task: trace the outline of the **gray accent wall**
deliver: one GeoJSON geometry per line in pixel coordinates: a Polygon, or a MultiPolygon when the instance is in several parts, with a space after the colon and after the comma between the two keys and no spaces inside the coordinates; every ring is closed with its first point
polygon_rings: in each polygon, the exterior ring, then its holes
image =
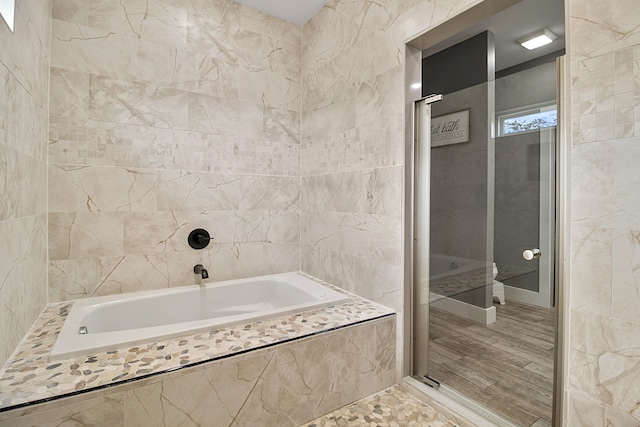
{"type": "MultiPolygon", "coordinates": [[[[509,278],[503,280],[507,285],[538,292],[538,260],[527,261],[522,258],[522,253],[525,249],[536,248],[539,244],[540,184],[538,175],[540,158],[540,131],[535,131],[495,138],[496,167],[495,176],[495,224],[494,245],[495,261],[502,271],[501,276],[505,275],[509,278]]],[[[556,100],[556,70],[555,61],[497,79],[495,83],[497,112],[556,100]]]]}
{"type": "Polygon", "coordinates": [[[486,264],[484,280],[464,286],[468,290],[456,293],[453,298],[484,308],[492,306],[491,288],[485,285],[492,283],[493,237],[493,141],[490,137],[489,123],[493,108],[494,86],[493,82],[494,74],[493,35],[489,32],[484,32],[463,42],[423,59],[423,93],[443,93],[444,100],[433,104],[432,117],[469,109],[470,133],[468,142],[435,147],[431,149],[430,213],[431,217],[430,236],[430,253],[465,258],[486,264]]]}
{"type": "MultiPolygon", "coordinates": [[[[490,154],[488,121],[489,107],[488,98],[493,95],[493,84],[485,83],[445,95],[443,101],[433,104],[433,117],[466,109],[470,109],[470,142],[435,147],[431,149],[431,200],[430,249],[431,253],[464,258],[487,263],[491,263],[493,258],[492,247],[493,232],[488,226],[493,223],[492,214],[492,203],[489,184],[493,170],[492,166],[493,160],[490,154]]],[[[475,290],[458,295],[454,298],[485,308],[491,306],[491,296],[484,285],[491,279],[491,264],[489,264],[486,273],[487,282],[476,284],[475,290]]]]}

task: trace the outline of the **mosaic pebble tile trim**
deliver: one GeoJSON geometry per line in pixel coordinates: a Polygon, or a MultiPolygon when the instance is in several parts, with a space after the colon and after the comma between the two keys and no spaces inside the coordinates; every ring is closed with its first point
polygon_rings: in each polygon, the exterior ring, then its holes
{"type": "Polygon", "coordinates": [[[400,387],[396,385],[325,415],[299,427],[334,427],[338,426],[361,427],[399,427],[403,426],[428,427],[453,427],[457,426],[430,407],[411,396],[400,387]]]}
{"type": "Polygon", "coordinates": [[[391,315],[394,311],[313,278],[304,275],[349,296],[350,300],[340,305],[312,310],[303,313],[213,330],[206,332],[107,352],[103,352],[49,364],[49,355],[73,302],[48,304],[19,347],[0,372],[0,412],[29,404],[125,382],[209,361],[295,339],[391,315]]]}

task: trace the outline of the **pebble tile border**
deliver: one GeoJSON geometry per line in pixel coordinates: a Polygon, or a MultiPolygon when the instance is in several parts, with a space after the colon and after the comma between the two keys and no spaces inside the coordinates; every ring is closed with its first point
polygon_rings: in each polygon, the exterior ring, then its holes
{"type": "Polygon", "coordinates": [[[221,328],[198,334],[70,359],[61,362],[49,363],[49,354],[73,302],[53,303],[48,305],[34,324],[26,337],[0,372],[0,412],[61,397],[68,396],[138,379],[250,351],[387,316],[394,314],[392,310],[305,275],[309,278],[350,296],[350,300],[340,305],[308,311],[303,313],[229,327],[221,328]]]}
{"type": "Polygon", "coordinates": [[[299,427],[336,427],[340,426],[359,427],[402,427],[406,426],[417,427],[456,427],[453,423],[430,407],[411,396],[400,387],[396,385],[325,415],[299,427]]]}

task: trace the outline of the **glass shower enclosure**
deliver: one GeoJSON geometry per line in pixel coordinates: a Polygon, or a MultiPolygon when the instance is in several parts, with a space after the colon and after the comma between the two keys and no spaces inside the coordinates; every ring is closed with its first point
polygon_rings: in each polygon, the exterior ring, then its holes
{"type": "Polygon", "coordinates": [[[451,390],[475,401],[509,422],[519,425],[532,425],[540,420],[551,422],[552,415],[555,324],[554,295],[555,170],[556,110],[556,66],[550,62],[442,95],[430,96],[415,103],[413,255],[413,341],[412,370],[415,377],[431,385],[451,390]]]}

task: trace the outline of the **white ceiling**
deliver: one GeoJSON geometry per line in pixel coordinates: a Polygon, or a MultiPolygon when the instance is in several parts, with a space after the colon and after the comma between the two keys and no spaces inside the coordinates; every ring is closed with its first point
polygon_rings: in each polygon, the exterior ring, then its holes
{"type": "Polygon", "coordinates": [[[329,0],[235,0],[236,2],[248,7],[261,11],[289,22],[301,25],[305,23],[323,7],[329,0]]]}

